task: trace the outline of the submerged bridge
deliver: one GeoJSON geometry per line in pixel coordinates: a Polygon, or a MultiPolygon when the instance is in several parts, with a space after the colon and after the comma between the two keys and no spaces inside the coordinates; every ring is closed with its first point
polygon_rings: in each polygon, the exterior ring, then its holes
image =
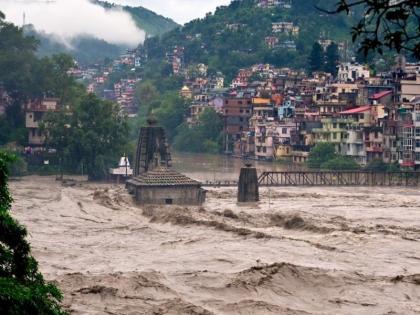
{"type": "MultiPolygon", "coordinates": [[[[280,186],[381,186],[420,187],[420,172],[381,172],[359,171],[283,171],[281,172],[264,172],[260,174],[258,181],[260,186],[266,186],[271,187],[280,186]]],[[[203,186],[220,187],[233,187],[238,185],[237,181],[222,181],[208,181],[203,183],[203,186]]]]}

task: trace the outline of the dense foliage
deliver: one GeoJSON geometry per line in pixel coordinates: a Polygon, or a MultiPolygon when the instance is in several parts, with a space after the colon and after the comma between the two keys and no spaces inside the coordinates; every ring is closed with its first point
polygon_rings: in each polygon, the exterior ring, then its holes
{"type": "Polygon", "coordinates": [[[13,159],[10,155],[0,152],[0,313],[14,315],[58,315],[66,313],[60,307],[59,303],[62,298],[60,291],[53,285],[45,282],[42,275],[38,270],[38,266],[36,260],[31,256],[29,243],[26,241],[27,233],[26,229],[10,216],[10,212],[12,201],[8,188],[7,182],[8,176],[8,169],[7,165],[13,159]]]}
{"type": "Polygon", "coordinates": [[[200,116],[198,124],[196,126],[190,127],[185,124],[183,124],[177,128],[177,134],[174,140],[174,145],[175,149],[186,152],[203,153],[220,153],[222,145],[222,138],[223,124],[220,118],[213,108],[208,108],[200,116]]]}
{"type": "Polygon", "coordinates": [[[315,145],[310,152],[307,164],[309,168],[330,170],[355,170],[359,168],[359,165],[353,159],[349,157],[336,154],[334,144],[323,142],[315,145]]]}
{"type": "Polygon", "coordinates": [[[100,179],[105,178],[109,167],[125,151],[128,134],[128,127],[126,119],[121,113],[117,104],[107,101],[101,100],[91,93],[82,97],[79,103],[75,105],[71,112],[65,109],[57,113],[51,113],[44,119],[44,128],[47,132],[47,145],[57,150],[61,163],[74,170],[78,167],[83,166],[90,179],[100,179]]]}

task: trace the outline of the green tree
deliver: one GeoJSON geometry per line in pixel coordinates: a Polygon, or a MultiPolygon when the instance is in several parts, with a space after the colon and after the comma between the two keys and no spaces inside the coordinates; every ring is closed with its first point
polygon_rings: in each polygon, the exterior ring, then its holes
{"type": "Polygon", "coordinates": [[[9,192],[7,183],[8,175],[7,166],[13,159],[10,155],[0,152],[0,313],[14,315],[60,315],[65,313],[60,307],[60,303],[62,296],[60,292],[54,285],[45,282],[42,275],[38,270],[38,266],[36,260],[31,256],[29,243],[26,241],[27,233],[26,229],[10,216],[10,211],[12,202],[12,198],[9,192]]]}
{"type": "Polygon", "coordinates": [[[154,112],[159,123],[165,128],[167,135],[169,141],[172,142],[176,134],[176,128],[182,124],[187,113],[190,103],[179,96],[177,91],[173,92],[168,92],[163,95],[160,100],[156,105],[154,112]]]}
{"type": "Polygon", "coordinates": [[[385,48],[396,51],[399,53],[405,51],[412,54],[416,59],[420,59],[420,30],[418,26],[420,22],[420,13],[419,15],[420,4],[418,0],[401,0],[397,1],[381,0],[362,0],[358,1],[350,0],[340,0],[332,10],[322,9],[324,11],[335,14],[345,12],[348,14],[357,10],[363,11],[362,17],[354,26],[352,30],[352,35],[353,41],[361,41],[361,49],[366,55],[371,51],[376,51],[382,54],[385,48]]]}
{"type": "Polygon", "coordinates": [[[353,161],[355,160],[350,157],[344,156],[337,156],[321,164],[321,169],[330,170],[356,170],[360,168],[360,167],[357,162],[353,161]]]}
{"type": "Polygon", "coordinates": [[[154,85],[152,81],[148,80],[149,81],[144,81],[139,83],[136,87],[135,94],[135,96],[140,106],[149,106],[150,103],[158,97],[158,91],[154,85]]]}
{"type": "Polygon", "coordinates": [[[337,44],[333,43],[332,43],[327,47],[325,55],[325,66],[324,70],[329,73],[334,74],[332,75],[336,76],[338,72],[338,68],[337,68],[339,61],[339,53],[337,44]]]}
{"type": "Polygon", "coordinates": [[[321,167],[324,163],[337,157],[335,150],[334,145],[330,143],[323,142],[315,145],[312,149],[309,154],[308,161],[308,166],[311,168],[321,168],[321,167]]]}
{"type": "Polygon", "coordinates": [[[365,170],[379,172],[383,172],[387,171],[388,167],[388,163],[387,165],[382,159],[373,159],[366,165],[365,170]]]}
{"type": "Polygon", "coordinates": [[[311,73],[322,70],[324,66],[324,54],[322,46],[317,42],[316,41],[313,45],[312,50],[309,57],[308,63],[308,69],[310,73],[311,73]]]}
{"type": "Polygon", "coordinates": [[[190,127],[184,124],[177,128],[177,134],[174,140],[174,147],[180,151],[200,153],[219,153],[222,147],[222,138],[223,124],[220,118],[213,108],[207,108],[200,116],[198,124],[195,126],[190,127]]]}
{"type": "Polygon", "coordinates": [[[123,153],[128,141],[128,125],[126,117],[122,115],[117,104],[107,101],[101,100],[91,93],[82,97],[80,103],[76,104],[73,111],[70,114],[65,112],[53,113],[46,117],[44,124],[45,131],[47,132],[47,145],[51,147],[56,148],[61,159],[67,158],[72,163],[78,165],[82,165],[86,168],[89,179],[94,180],[105,178],[109,166],[123,153]]]}

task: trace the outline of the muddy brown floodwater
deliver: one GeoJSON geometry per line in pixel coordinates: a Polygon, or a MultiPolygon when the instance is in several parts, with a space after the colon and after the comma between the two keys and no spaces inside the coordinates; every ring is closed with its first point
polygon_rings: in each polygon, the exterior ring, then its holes
{"type": "Polygon", "coordinates": [[[398,188],[290,188],[262,189],[260,204],[237,206],[235,189],[209,189],[207,204],[195,208],[175,207],[136,207],[121,185],[80,183],[66,188],[50,177],[27,177],[10,183],[14,198],[13,215],[27,227],[33,252],[46,278],[57,283],[64,293],[64,306],[73,314],[314,314],[420,314],[420,195],[418,190],[398,188]]]}

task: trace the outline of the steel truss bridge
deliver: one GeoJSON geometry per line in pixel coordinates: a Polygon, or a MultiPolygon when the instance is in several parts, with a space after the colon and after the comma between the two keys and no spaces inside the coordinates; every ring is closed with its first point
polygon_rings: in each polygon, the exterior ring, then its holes
{"type": "Polygon", "coordinates": [[[395,186],[418,187],[420,183],[420,172],[380,172],[358,171],[286,171],[284,172],[263,172],[259,177],[259,182],[260,186],[395,186]]]}

